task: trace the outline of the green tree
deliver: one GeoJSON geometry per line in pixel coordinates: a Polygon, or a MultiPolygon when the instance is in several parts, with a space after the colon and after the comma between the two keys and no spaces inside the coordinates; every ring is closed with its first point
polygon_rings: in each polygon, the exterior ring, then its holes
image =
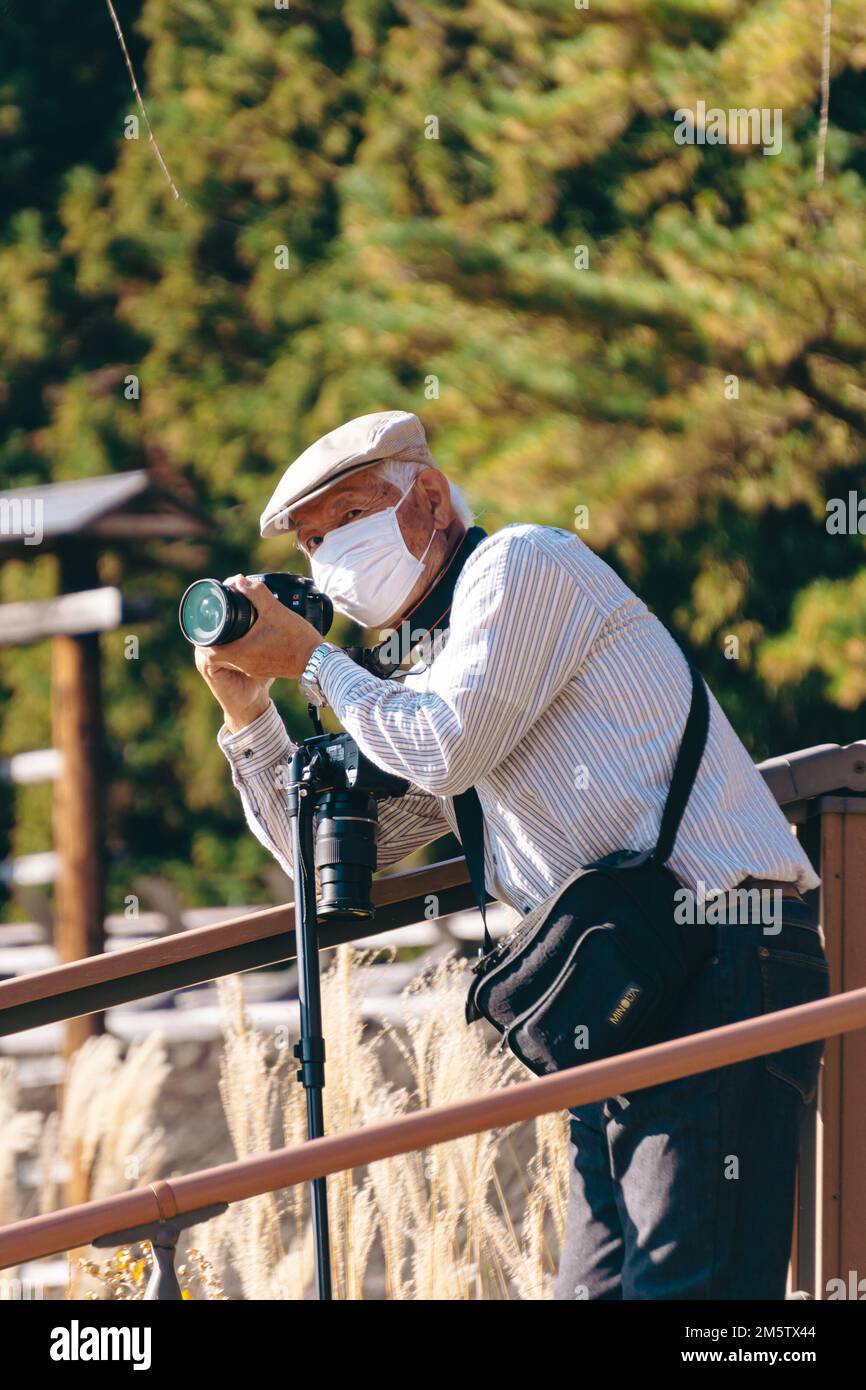
{"type": "MultiPolygon", "coordinates": [[[[182,479],[217,522],[211,572],[296,563],[288,544],[258,542],[257,517],[277,475],[312,438],[357,413],[399,405],[422,415],[438,462],[468,489],[488,530],[517,517],[568,525],[587,507],[586,540],[614,563],[695,653],[755,756],[863,735],[858,712],[866,691],[862,536],[827,531],[826,503],[862,485],[866,403],[862,387],[866,339],[866,88],[866,14],[858,0],[835,0],[824,185],[816,183],[823,5],[819,0],[594,0],[588,11],[540,0],[520,4],[347,0],[276,8],[264,2],[151,0],[118,6],[159,144],[183,197],[175,200],[146,137],[124,138],[133,103],[107,14],[55,4],[75,38],[69,69],[35,43],[36,19],[19,19],[0,109],[0,138],[20,145],[13,202],[0,239],[0,326],[6,371],[4,473],[21,481],[85,476],[147,464],[182,479]],[[766,156],[758,144],[677,144],[675,112],[704,106],[781,111],[782,149],[766,156]],[[141,378],[141,400],[126,402],[120,384],[129,370],[141,378]],[[34,93],[51,92],[47,110],[34,114],[34,93]]],[[[112,733],[126,751],[116,790],[116,848],[171,863],[192,892],[224,891],[264,861],[238,828],[236,805],[213,737],[216,719],[174,628],[173,600],[200,554],[108,559],[165,600],[166,619],[149,629],[140,663],[108,661],[112,733]]],[[[3,662],[2,678],[19,701],[45,658],[37,652],[3,662]]],[[[17,570],[4,581],[6,597],[29,583],[17,570]]],[[[33,832],[35,809],[19,820],[19,837],[33,832]]]]}

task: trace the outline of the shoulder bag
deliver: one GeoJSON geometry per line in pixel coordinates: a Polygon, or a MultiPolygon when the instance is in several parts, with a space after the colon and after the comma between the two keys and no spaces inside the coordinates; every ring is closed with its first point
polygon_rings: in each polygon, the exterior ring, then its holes
{"type": "Polygon", "coordinates": [[[468,1023],[484,1017],[502,1034],[500,1048],[507,1046],[534,1074],[541,1075],[614,1055],[657,1041],[690,979],[714,951],[714,928],[682,919],[694,915],[677,911],[683,887],[667,865],[705,747],[709,720],[708,694],[702,678],[691,665],[691,703],[662,817],[658,841],[652,850],[621,850],[579,868],[558,891],[530,912],[509,937],[494,946],[487,930],[485,911],[483,815],[474,787],[454,798],[458,827],[476,899],[484,921],[484,950],[475,966],[465,1011],[468,1023]]]}

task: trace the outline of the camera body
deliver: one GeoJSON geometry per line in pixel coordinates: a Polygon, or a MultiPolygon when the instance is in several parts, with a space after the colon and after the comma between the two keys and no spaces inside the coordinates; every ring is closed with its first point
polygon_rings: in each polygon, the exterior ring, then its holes
{"type": "Polygon", "coordinates": [[[314,861],[319,885],[318,915],[322,918],[364,920],[374,916],[370,895],[373,872],[376,868],[376,841],[379,799],[404,796],[409,782],[385,772],[367,758],[350,735],[346,734],[320,734],[305,741],[295,754],[305,765],[300,781],[291,789],[304,784],[313,798],[315,831],[314,861]]]}
{"type": "MultiPolygon", "coordinates": [[[[201,646],[215,646],[230,643],[246,635],[258,615],[249,599],[239,591],[213,578],[195,580],[185,591],[179,606],[179,619],[181,630],[189,642],[201,646]]],[[[274,572],[247,576],[264,583],[273,595],[287,608],[303,617],[324,636],[329,630],[333,620],[333,607],[330,600],[307,577],[283,572],[274,572]]]]}

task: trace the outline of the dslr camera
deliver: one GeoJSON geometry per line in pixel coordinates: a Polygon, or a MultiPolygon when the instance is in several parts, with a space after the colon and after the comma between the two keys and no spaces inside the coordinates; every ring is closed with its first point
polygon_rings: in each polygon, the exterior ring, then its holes
{"type": "MultiPolygon", "coordinates": [[[[246,635],[256,620],[257,614],[249,599],[239,591],[213,578],[203,578],[195,581],[187,588],[180,602],[179,617],[181,630],[189,642],[201,646],[216,646],[230,643],[246,635]]],[[[326,595],[316,589],[309,578],[293,574],[277,572],[249,575],[251,579],[263,582],[271,592],[283,605],[304,618],[324,636],[330,629],[333,619],[333,607],[326,595]]]]}
{"type": "MultiPolygon", "coordinates": [[[[409,783],[387,773],[365,757],[349,734],[324,734],[315,711],[309,709],[317,733],[300,744],[294,753],[287,791],[290,813],[296,817],[301,807],[308,811],[315,831],[314,860],[320,895],[316,915],[333,920],[362,920],[374,917],[370,888],[375,867],[379,800],[405,795],[409,783]]],[[[201,646],[219,646],[240,639],[252,628],[258,615],[247,596],[215,579],[203,577],[190,585],[181,599],[179,613],[180,629],[189,642],[201,646]]],[[[333,607],[330,600],[305,576],[277,572],[248,576],[263,582],[282,604],[303,617],[324,636],[333,624],[333,607]]],[[[353,648],[349,654],[368,669],[376,670],[375,654],[353,648]]]]}

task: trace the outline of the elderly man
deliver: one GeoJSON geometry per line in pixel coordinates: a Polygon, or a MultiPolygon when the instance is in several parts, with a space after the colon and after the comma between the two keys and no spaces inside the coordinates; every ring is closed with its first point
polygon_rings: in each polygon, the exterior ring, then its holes
{"type": "MultiPolygon", "coordinates": [[[[433,463],[419,419],[403,411],[360,416],[315,443],[287,469],[261,519],[264,537],[294,531],[316,582],[342,611],[368,628],[393,628],[419,607],[459,557],[447,636],[434,656],[387,680],[372,676],[254,581],[234,578],[260,615],[248,635],[229,646],[196,650],[197,665],[225,713],[219,738],[252,831],[289,870],[289,828],[280,774],[294,748],[267,693],[274,677],[296,678],[311,701],[328,705],[371,761],[412,784],[407,797],[383,805],[378,844],[380,868],[450,830],[457,832],[454,797],[474,786],[483,810],[485,880],[490,891],[524,915],[559,889],[578,867],[618,849],[654,846],[690,699],[689,665],[664,627],[610,569],[572,532],[519,523],[466,546],[468,515],[463,498],[433,463]]],[[[783,1298],[791,1234],[799,1117],[816,1088],[821,1045],[811,1045],[577,1108],[570,1119],[571,1190],[566,1238],[555,1296],[562,1299],[783,1298]]],[[[706,746],[670,861],[675,878],[695,893],[754,885],[775,891],[784,909],[771,937],[758,924],[717,930],[717,954],[701,969],[668,1032],[672,1036],[716,1026],[826,994],[826,965],[818,927],[800,895],[820,882],[719,705],[712,696],[706,746]]]]}

